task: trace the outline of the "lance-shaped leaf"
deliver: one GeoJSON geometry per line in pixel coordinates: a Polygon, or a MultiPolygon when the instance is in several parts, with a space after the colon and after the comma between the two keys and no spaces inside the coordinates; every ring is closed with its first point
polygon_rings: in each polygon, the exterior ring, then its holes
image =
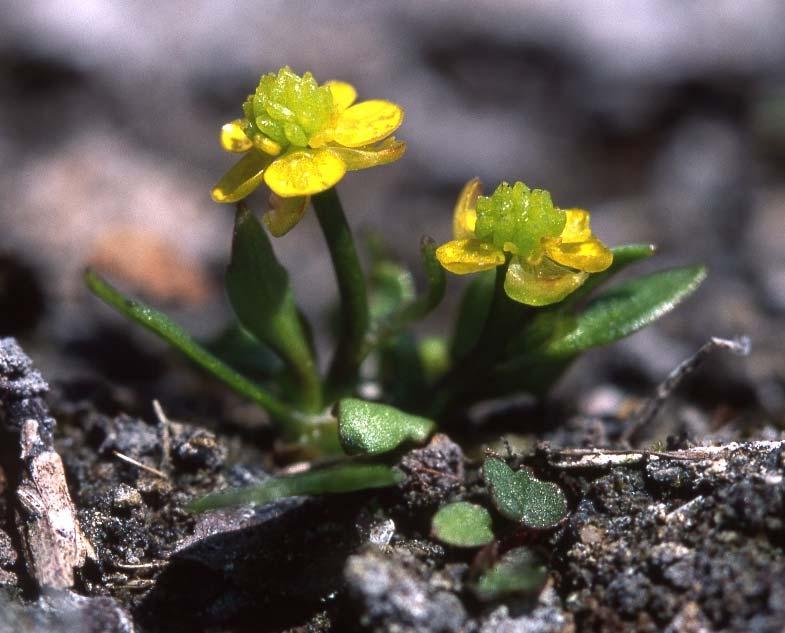
{"type": "Polygon", "coordinates": [[[551,355],[559,356],[572,355],[591,348],[607,344],[625,337],[643,328],[670,311],[700,285],[706,276],[705,267],[693,266],[663,271],[628,281],[607,291],[589,303],[586,309],[576,316],[568,328],[560,327],[553,338],[547,343],[546,352],[551,355]]]}
{"type": "Polygon", "coordinates": [[[270,241],[260,223],[243,202],[237,207],[231,261],[226,273],[226,288],[231,303],[240,324],[260,341],[267,344],[292,366],[300,379],[308,405],[314,408],[319,406],[319,382],[312,354],[298,314],[286,271],[276,259],[270,241]]]}
{"type": "Polygon", "coordinates": [[[432,532],[434,536],[444,543],[457,547],[480,547],[493,541],[492,520],[487,510],[482,506],[467,502],[456,502],[441,507],[434,516],[432,520],[432,532]]]}
{"type": "Polygon", "coordinates": [[[482,600],[492,600],[511,594],[522,594],[538,592],[543,586],[547,578],[547,571],[541,557],[527,547],[519,547],[507,552],[488,570],[480,577],[474,587],[475,591],[482,600]]]}
{"type": "Polygon", "coordinates": [[[295,496],[343,493],[394,486],[402,480],[402,473],[386,465],[354,463],[344,463],[325,468],[287,475],[272,477],[257,485],[211,494],[191,502],[186,508],[192,512],[197,512],[244,504],[262,505],[283,498],[295,496]]]}
{"type": "Polygon", "coordinates": [[[514,471],[501,459],[494,457],[488,457],[483,464],[483,477],[488,487],[495,506],[504,517],[522,524],[527,527],[543,529],[553,527],[563,519],[568,513],[567,499],[559,486],[554,483],[540,481],[525,469],[514,471]]]}
{"type": "Polygon", "coordinates": [[[151,331],[168,343],[182,352],[195,363],[228,385],[238,393],[252,400],[268,411],[289,430],[290,434],[298,435],[302,426],[306,422],[306,418],[254,382],[239,373],[202,346],[185,331],[165,315],[138,300],[127,297],[90,269],[85,274],[85,280],[88,287],[94,294],[123,315],[151,331]]]}
{"type": "Polygon", "coordinates": [[[584,284],[563,301],[536,312],[534,316],[518,334],[511,339],[506,350],[506,358],[513,358],[540,349],[559,328],[565,328],[569,322],[567,317],[578,303],[593,291],[629,265],[652,256],[656,250],[654,246],[649,244],[630,244],[612,248],[613,262],[609,268],[603,272],[592,274],[584,284]]]}
{"type": "Polygon", "coordinates": [[[406,413],[392,406],[351,398],[346,398],[339,401],[336,410],[338,421],[340,442],[346,453],[352,455],[370,455],[383,453],[393,450],[406,441],[423,443],[435,428],[435,423],[428,419],[406,413]]]}

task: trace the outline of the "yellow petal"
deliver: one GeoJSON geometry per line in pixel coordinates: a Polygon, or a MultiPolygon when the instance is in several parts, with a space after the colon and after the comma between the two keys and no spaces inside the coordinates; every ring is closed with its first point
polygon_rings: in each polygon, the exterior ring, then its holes
{"type": "Polygon", "coordinates": [[[532,306],[542,306],[551,304],[561,301],[585,282],[589,275],[584,272],[574,272],[564,268],[547,259],[543,259],[539,265],[533,266],[516,257],[511,262],[505,279],[504,288],[507,295],[513,300],[532,306]]]}
{"type": "Polygon", "coordinates": [[[334,109],[339,112],[343,111],[353,104],[357,97],[357,93],[355,89],[351,84],[336,80],[326,81],[324,85],[329,88],[332,96],[334,109]]]}
{"type": "Polygon", "coordinates": [[[286,198],[282,198],[272,193],[269,200],[272,208],[265,213],[263,217],[263,221],[272,235],[276,237],[279,237],[285,234],[299,222],[305,212],[308,196],[301,196],[286,198]]]}
{"type": "Polygon", "coordinates": [[[542,242],[547,256],[559,264],[582,271],[593,273],[600,272],[606,269],[613,263],[613,253],[602,242],[592,235],[588,240],[576,243],[565,243],[559,238],[544,238],[542,242]]]}
{"type": "Polygon", "coordinates": [[[265,169],[273,159],[266,155],[253,150],[244,155],[221,179],[213,189],[211,193],[213,200],[220,203],[230,203],[243,199],[261,184],[265,169]]]}
{"type": "Polygon", "coordinates": [[[474,233],[476,222],[476,200],[481,191],[482,186],[479,178],[475,178],[466,183],[459,196],[454,209],[453,224],[453,235],[456,240],[470,238],[474,237],[474,233]]]}
{"type": "Polygon", "coordinates": [[[492,245],[475,239],[463,239],[448,242],[438,247],[435,253],[438,260],[445,269],[455,274],[467,274],[495,268],[505,262],[505,256],[503,252],[492,245]]]}
{"type": "Polygon", "coordinates": [[[396,140],[393,136],[380,143],[371,147],[361,148],[351,148],[339,146],[333,146],[329,149],[336,154],[344,161],[347,171],[353,171],[377,166],[394,162],[403,156],[407,145],[404,142],[396,140]]]}
{"type": "Polygon", "coordinates": [[[402,108],[394,103],[382,100],[371,100],[358,103],[350,107],[339,115],[332,131],[332,138],[338,143],[347,147],[361,147],[378,141],[390,135],[401,125],[404,115],[402,108]]]}
{"type": "Polygon", "coordinates": [[[346,167],[344,163],[338,155],[327,149],[297,151],[274,160],[264,173],[264,179],[268,186],[277,194],[282,197],[288,197],[309,195],[325,191],[337,183],[345,175],[346,167]]]}
{"type": "Polygon", "coordinates": [[[573,243],[586,241],[591,238],[590,219],[590,214],[586,211],[582,209],[566,209],[565,216],[566,221],[560,237],[563,243],[573,243]]]}
{"type": "Polygon", "coordinates": [[[263,134],[257,134],[253,136],[252,141],[253,145],[259,150],[271,156],[277,156],[281,153],[282,149],[281,145],[263,134]]]}
{"type": "Polygon", "coordinates": [[[222,125],[220,136],[220,142],[223,149],[228,152],[239,153],[249,150],[254,145],[245,132],[242,125],[243,121],[241,118],[222,125]]]}

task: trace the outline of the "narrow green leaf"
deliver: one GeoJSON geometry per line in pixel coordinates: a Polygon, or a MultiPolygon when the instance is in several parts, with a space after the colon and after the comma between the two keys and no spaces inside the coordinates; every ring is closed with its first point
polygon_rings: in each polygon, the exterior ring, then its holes
{"type": "Polygon", "coordinates": [[[211,494],[193,501],[185,508],[191,512],[197,512],[244,504],[262,505],[283,498],[295,496],[343,493],[394,486],[401,481],[402,476],[400,472],[388,466],[371,464],[345,463],[321,469],[271,478],[257,485],[211,494]]]}
{"type": "Polygon", "coordinates": [[[492,520],[487,510],[482,506],[466,502],[456,502],[441,507],[434,516],[432,520],[432,532],[434,536],[444,543],[457,547],[480,547],[493,541],[492,520]]]}
{"type": "Polygon", "coordinates": [[[480,577],[474,587],[475,591],[482,600],[493,600],[511,594],[522,594],[538,592],[544,585],[547,578],[547,570],[541,558],[537,554],[527,547],[519,547],[506,552],[497,563],[480,577]]]}
{"type": "Polygon", "coordinates": [[[420,246],[422,261],[426,276],[426,287],[425,292],[418,296],[416,300],[404,308],[398,320],[404,324],[423,318],[439,305],[444,296],[446,288],[446,273],[438,261],[435,254],[437,246],[432,238],[426,236],[422,238],[420,246]]]}
{"type": "Polygon", "coordinates": [[[128,298],[90,269],[84,273],[87,287],[99,298],[125,316],[153,332],[165,341],[182,352],[194,362],[239,393],[255,402],[284,424],[290,436],[297,437],[308,422],[307,417],[285,404],[253,382],[230,367],[200,345],[186,332],[165,315],[137,300],[128,298]]]}
{"type": "Polygon", "coordinates": [[[261,343],[238,323],[234,322],[211,339],[203,342],[206,348],[227,363],[251,375],[260,376],[268,378],[280,372],[283,365],[277,354],[272,351],[268,345],[261,343]]]}
{"type": "Polygon", "coordinates": [[[339,427],[340,443],[348,455],[375,455],[393,450],[406,441],[423,443],[435,428],[435,423],[428,419],[405,413],[391,406],[352,398],[346,398],[339,401],[336,411],[339,427]]]}
{"type": "Polygon", "coordinates": [[[649,258],[656,254],[656,246],[652,244],[628,244],[611,248],[614,256],[612,265],[603,272],[591,274],[586,282],[563,302],[552,307],[557,310],[574,305],[608,280],[632,264],[649,258]]]}
{"type": "Polygon", "coordinates": [[[241,325],[260,341],[269,345],[291,366],[297,375],[303,391],[304,404],[314,411],[321,406],[321,386],[306,335],[303,330],[285,269],[278,262],[266,233],[260,223],[244,203],[239,203],[237,210],[233,240],[231,261],[226,273],[226,288],[232,306],[241,325]]]}
{"type": "Polygon", "coordinates": [[[483,476],[496,507],[503,516],[531,528],[550,528],[560,522],[568,513],[567,499],[559,486],[551,482],[544,482],[535,478],[525,469],[514,471],[501,459],[493,457],[487,457],[483,465],[483,476]]]}
{"type": "Polygon", "coordinates": [[[545,349],[547,354],[558,356],[573,355],[588,349],[613,342],[634,333],[669,312],[679,303],[694,291],[706,277],[705,267],[693,266],[662,271],[626,282],[606,292],[592,301],[583,312],[574,317],[569,327],[560,327],[555,336],[550,339],[545,349]]]}
{"type": "Polygon", "coordinates": [[[536,311],[532,318],[526,321],[524,328],[512,337],[506,348],[505,358],[514,358],[541,348],[553,335],[558,328],[564,329],[569,322],[567,317],[575,307],[579,303],[594,290],[629,265],[652,256],[657,249],[651,244],[630,244],[612,248],[614,258],[611,267],[605,271],[591,275],[585,283],[565,300],[552,306],[536,311]]]}

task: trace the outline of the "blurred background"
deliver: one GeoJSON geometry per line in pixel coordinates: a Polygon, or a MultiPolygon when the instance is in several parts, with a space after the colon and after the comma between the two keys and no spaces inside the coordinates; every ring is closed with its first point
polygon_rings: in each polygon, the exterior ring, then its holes
{"type": "MultiPolygon", "coordinates": [[[[130,361],[109,377],[121,381],[152,376],[151,365],[129,360],[140,346],[161,354],[149,336],[123,323],[84,291],[80,272],[89,261],[124,287],[172,313],[202,335],[217,330],[227,310],[219,282],[228,257],[233,209],[212,203],[209,189],[234,160],[217,143],[220,124],[241,114],[240,105],[262,74],[288,63],[296,72],[313,71],[319,81],[340,77],[356,85],[362,98],[385,98],[405,106],[406,120],[398,135],[409,143],[406,157],[394,165],[350,175],[339,186],[355,232],[382,231],[394,253],[417,269],[419,236],[448,240],[453,202],[464,181],[479,175],[489,190],[504,178],[551,190],[559,207],[582,206],[591,210],[595,231],[606,243],[655,242],[661,251],[650,267],[706,262],[710,280],[683,306],[656,326],[582,360],[558,389],[563,398],[581,398],[602,381],[653,384],[710,336],[751,335],[754,353],[745,360],[711,357],[703,385],[711,416],[751,404],[769,421],[785,424],[785,3],[780,0],[646,0],[587,2],[575,0],[454,0],[450,2],[187,0],[144,2],[12,0],[1,8],[0,79],[0,334],[20,336],[54,377],[98,370],[96,347],[130,361]]],[[[334,284],[313,216],[274,245],[288,266],[302,307],[323,326],[334,284]]],[[[445,332],[463,281],[452,277],[445,307],[424,326],[426,332],[445,332]]],[[[267,199],[259,192],[250,201],[261,212],[267,199]]]]}

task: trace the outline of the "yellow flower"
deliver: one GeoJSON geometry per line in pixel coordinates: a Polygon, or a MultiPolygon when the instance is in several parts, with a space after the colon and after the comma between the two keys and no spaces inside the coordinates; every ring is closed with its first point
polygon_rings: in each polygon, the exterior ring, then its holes
{"type": "Polygon", "coordinates": [[[245,117],[225,124],[221,131],[221,145],[226,151],[245,154],[224,176],[211,191],[215,202],[230,203],[246,197],[264,181],[273,193],[271,200],[272,208],[263,219],[274,236],[282,235],[292,228],[302,216],[309,196],[329,189],[342,179],[346,172],[382,165],[399,159],[405,151],[405,144],[390,135],[402,124],[404,113],[400,106],[384,100],[370,100],[354,104],[356,93],[355,88],[346,82],[330,81],[320,86],[309,72],[300,77],[286,67],[262,77],[256,90],[243,104],[245,117]]]}
{"type": "Polygon", "coordinates": [[[453,227],[454,239],[437,248],[436,257],[445,269],[456,274],[464,274],[488,270],[505,264],[510,257],[504,285],[506,293],[511,299],[531,306],[541,306],[559,302],[583,284],[591,273],[601,272],[611,265],[614,254],[591,233],[589,212],[581,209],[563,210],[553,206],[549,193],[542,190],[531,190],[520,182],[510,185],[502,183],[490,197],[481,196],[481,184],[477,178],[467,183],[460,195],[454,211],[453,227]]]}

